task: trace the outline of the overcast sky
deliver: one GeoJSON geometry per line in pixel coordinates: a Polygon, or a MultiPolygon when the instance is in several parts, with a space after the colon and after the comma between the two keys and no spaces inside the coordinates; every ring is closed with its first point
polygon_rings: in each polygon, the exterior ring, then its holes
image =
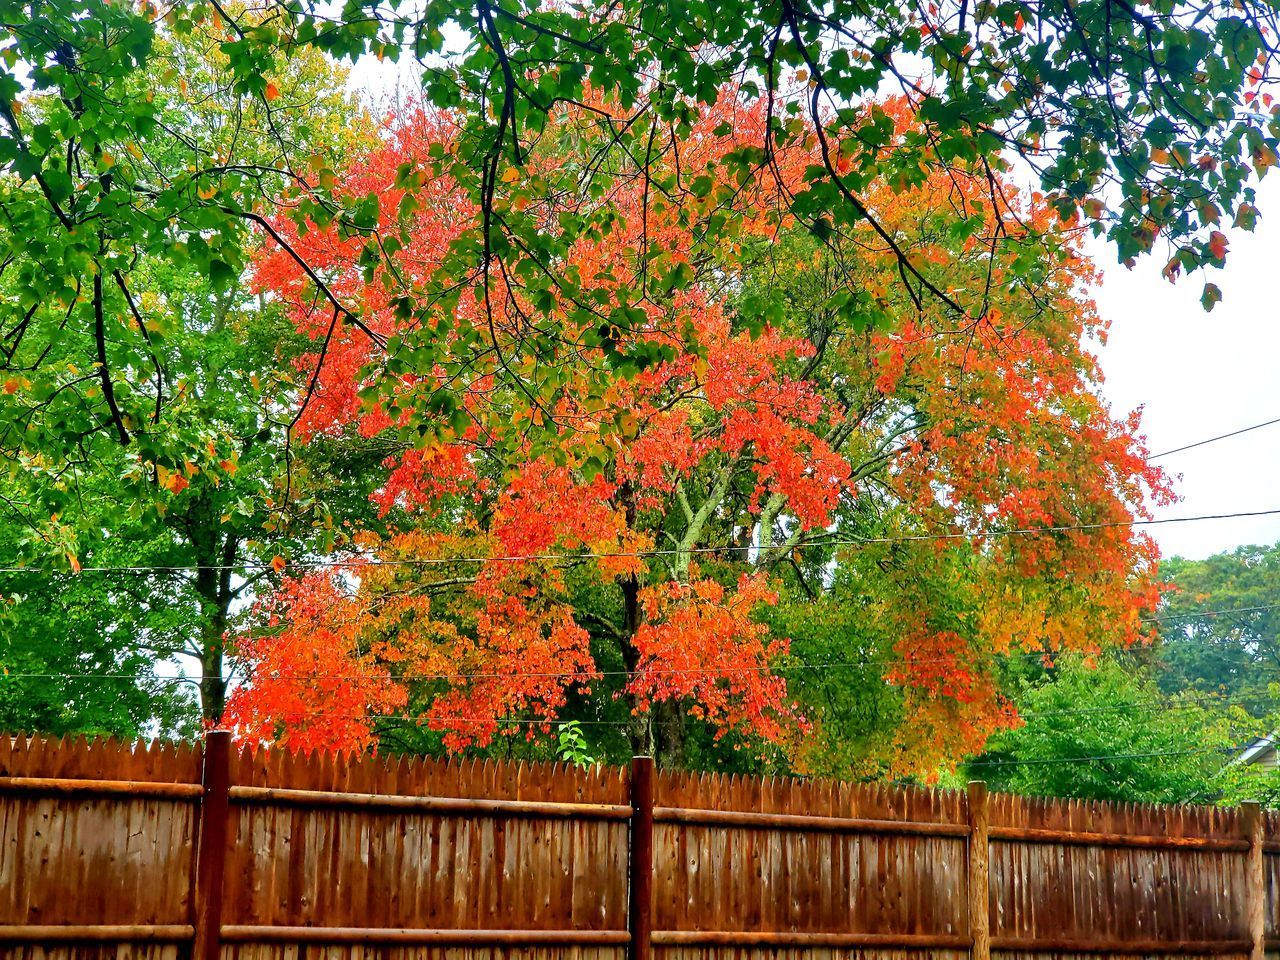
{"type": "MultiPolygon", "coordinates": [[[[1272,175],[1261,190],[1258,205],[1263,214],[1254,233],[1231,229],[1228,267],[1208,274],[1224,291],[1224,300],[1208,315],[1198,302],[1206,275],[1197,274],[1171,285],[1160,276],[1161,263],[1154,257],[1129,270],[1114,263],[1114,253],[1100,242],[1093,251],[1106,276],[1097,298],[1101,314],[1111,321],[1111,337],[1100,355],[1106,377],[1104,392],[1118,415],[1142,405],[1145,428],[1154,454],[1280,416],[1280,204],[1280,176],[1272,175]]],[[[1179,503],[1159,511],[1157,516],[1185,516],[1280,508],[1280,428],[1280,424],[1160,459],[1159,464],[1178,477],[1179,503]]],[[[1150,528],[1166,555],[1200,557],[1243,544],[1280,542],[1280,516],[1170,524],[1150,528]]]]}

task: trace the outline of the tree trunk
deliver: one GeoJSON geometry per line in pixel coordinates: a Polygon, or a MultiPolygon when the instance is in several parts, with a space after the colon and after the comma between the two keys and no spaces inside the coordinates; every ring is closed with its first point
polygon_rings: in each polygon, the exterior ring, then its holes
{"type": "Polygon", "coordinates": [[[680,702],[668,700],[652,705],[650,724],[653,755],[657,766],[666,769],[682,767],[684,759],[685,727],[685,716],[680,702]]]}
{"type": "Polygon", "coordinates": [[[216,726],[221,724],[226,703],[225,640],[234,593],[232,587],[232,567],[238,550],[239,540],[235,535],[222,533],[216,525],[197,529],[203,534],[192,538],[198,560],[195,584],[200,604],[201,621],[199,642],[201,671],[200,688],[202,719],[207,725],[216,726]]]}
{"type": "Polygon", "coordinates": [[[200,600],[201,614],[200,643],[200,663],[201,669],[200,688],[202,719],[208,724],[215,726],[221,723],[226,699],[224,636],[227,626],[230,597],[230,592],[221,590],[221,571],[201,566],[197,572],[196,587],[200,600]]]}
{"type": "MultiPolygon", "coordinates": [[[[623,597],[624,619],[621,642],[623,659],[629,677],[634,675],[639,663],[639,653],[632,641],[640,626],[641,616],[639,600],[640,582],[636,576],[630,575],[620,581],[623,597]]],[[[655,749],[652,716],[650,712],[633,715],[629,730],[633,754],[639,756],[655,756],[655,749]]]]}

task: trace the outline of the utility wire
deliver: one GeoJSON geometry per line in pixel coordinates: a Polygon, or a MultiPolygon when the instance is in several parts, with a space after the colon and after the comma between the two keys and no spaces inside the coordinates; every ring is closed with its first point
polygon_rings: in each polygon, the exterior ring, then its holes
{"type": "MultiPolygon", "coordinates": [[[[889,536],[816,539],[797,544],[793,549],[992,539],[1218,520],[1280,515],[1280,507],[1262,510],[1189,516],[1041,526],[988,531],[958,531],[950,533],[889,536]]],[[[348,568],[355,570],[368,567],[425,567],[454,564],[501,562],[572,561],[598,559],[641,559],[693,554],[710,554],[747,549],[741,545],[697,546],[682,551],[674,548],[639,551],[617,551],[461,557],[414,558],[354,558],[350,560],[304,560],[286,561],[282,569],[348,568]]],[[[42,573],[69,576],[92,573],[191,573],[203,570],[262,571],[279,567],[278,563],[245,560],[234,564],[132,565],[110,567],[84,566],[76,573],[13,565],[0,567],[0,574],[19,574],[42,573]]]]}
{"type": "Polygon", "coordinates": [[[1208,438],[1189,444],[1155,454],[1147,458],[1149,462],[1178,453],[1193,449],[1225,439],[1233,437],[1280,423],[1280,418],[1270,420],[1245,427],[1231,432],[1208,438]]]}
{"type": "Polygon", "coordinates": [[[1228,754],[1237,752],[1235,748],[1219,747],[1208,747],[1178,750],[1123,754],[1109,754],[1088,756],[979,761],[967,762],[963,764],[969,768],[980,768],[1006,766],[1018,766],[1111,761],[1170,757],[1214,753],[1228,754]]]}
{"type": "Polygon", "coordinates": [[[1203,611],[1190,611],[1183,613],[1171,614],[1142,618],[1142,622],[1165,622],[1204,617],[1221,616],[1266,611],[1280,608],[1280,603],[1266,604],[1228,609],[1203,611]]]}
{"type": "MultiPolygon", "coordinates": [[[[669,668],[644,671],[649,676],[724,675],[751,673],[784,673],[849,668],[865,670],[881,667],[953,662],[958,658],[949,657],[879,657],[856,660],[837,660],[806,664],[784,664],[776,666],[749,666],[714,668],[669,668]]],[[[519,678],[542,679],[591,679],[634,676],[634,671],[618,670],[596,671],[577,671],[465,673],[409,673],[393,678],[402,681],[443,680],[453,681],[519,678]]],[[[0,675],[1,682],[4,678],[138,680],[138,674],[95,672],[33,672],[7,671],[0,675]]],[[[1140,618],[1143,623],[1201,618],[1278,609],[1280,603],[1247,607],[1190,612],[1179,614],[1140,618]]],[[[353,672],[335,674],[277,674],[265,678],[272,681],[308,682],[353,679],[361,676],[353,672]]],[[[1026,651],[1001,655],[1011,659],[1052,659],[1073,655],[1099,655],[1082,651],[1059,650],[1055,651],[1026,651]]],[[[151,681],[176,683],[197,683],[196,677],[151,677],[151,681]]],[[[1227,651],[1209,651],[1223,654],[1227,651]]]]}
{"type": "Polygon", "coordinates": [[[1263,704],[1275,706],[1280,703],[1277,698],[1268,696],[1232,697],[1219,697],[1212,695],[1205,695],[1199,698],[1182,700],[1168,704],[1150,701],[1139,703],[1113,704],[1105,706],[1026,712],[1019,711],[1018,716],[1022,719],[1031,719],[1048,717],[1119,713],[1148,709],[1157,710],[1162,713],[1216,706],[1241,706],[1263,704]]]}

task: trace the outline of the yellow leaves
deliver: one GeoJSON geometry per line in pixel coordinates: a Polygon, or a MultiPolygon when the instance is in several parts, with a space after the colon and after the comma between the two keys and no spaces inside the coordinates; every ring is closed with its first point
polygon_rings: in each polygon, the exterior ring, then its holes
{"type": "Polygon", "coordinates": [[[635,437],[639,430],[639,422],[635,415],[629,411],[624,411],[617,418],[617,424],[619,431],[623,437],[630,439],[635,437]]]}
{"type": "Polygon", "coordinates": [[[190,485],[188,478],[182,472],[171,470],[163,466],[156,465],[156,476],[159,486],[173,494],[179,494],[190,485]]]}
{"type": "Polygon", "coordinates": [[[116,165],[116,161],[113,155],[108,152],[103,152],[99,159],[99,164],[103,169],[108,170],[112,168],[116,165]]]}
{"type": "Polygon", "coordinates": [[[1277,155],[1274,149],[1265,144],[1261,144],[1252,152],[1252,159],[1258,176],[1263,176],[1269,168],[1277,163],[1277,155]]]}
{"type": "Polygon", "coordinates": [[[201,199],[208,200],[213,198],[217,193],[217,187],[211,184],[207,184],[198,189],[198,194],[201,199]]]}
{"type": "Polygon", "coordinates": [[[509,184],[515,183],[519,181],[521,177],[521,173],[519,169],[515,167],[509,167],[504,172],[502,176],[502,182],[509,184]]]}

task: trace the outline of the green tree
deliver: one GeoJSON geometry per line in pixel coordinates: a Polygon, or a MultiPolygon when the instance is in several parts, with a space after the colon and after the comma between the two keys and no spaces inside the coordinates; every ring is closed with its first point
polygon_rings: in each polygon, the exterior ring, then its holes
{"type": "Polygon", "coordinates": [[[1263,725],[1237,708],[1193,694],[1165,697],[1135,659],[1120,653],[1092,666],[1076,658],[1065,659],[1014,694],[1023,724],[993,738],[984,756],[966,766],[971,777],[985,780],[994,788],[1018,793],[1103,800],[1172,803],[1208,803],[1250,794],[1250,772],[1231,763],[1241,745],[1259,733],[1263,725]]]}
{"type": "MultiPolygon", "coordinates": [[[[232,241],[241,257],[262,239],[224,234],[215,218],[185,237],[181,230],[153,236],[122,223],[149,196],[198,170],[230,163],[263,194],[278,193],[288,183],[287,155],[326,156],[357,146],[371,127],[343,91],[345,75],[314,50],[293,59],[294,71],[274,88],[269,105],[234,89],[219,39],[205,29],[154,36],[138,71],[100,62],[95,75],[152,124],[171,133],[149,142],[118,116],[104,122],[98,133],[70,144],[67,162],[77,169],[97,163],[100,192],[94,199],[95,253],[71,250],[87,228],[50,225],[43,239],[31,240],[41,200],[75,222],[75,197],[60,201],[57,175],[0,179],[0,208],[11,218],[0,294],[9,309],[0,348],[8,378],[0,395],[0,450],[10,465],[0,503],[4,565],[24,564],[41,569],[0,575],[0,593],[12,602],[0,636],[0,661],[11,673],[8,726],[99,729],[91,709],[54,723],[43,706],[48,677],[18,683],[45,655],[76,673],[140,673],[124,713],[172,729],[191,699],[156,695],[151,718],[139,713],[148,698],[133,695],[158,689],[151,671],[157,662],[172,661],[196,681],[199,716],[216,721],[227,697],[224,637],[277,557],[332,544],[335,526],[288,437],[295,397],[306,389],[294,363],[308,341],[236,269],[210,268],[211,246],[232,241]],[[66,255],[80,268],[59,293],[42,285],[57,282],[52,261],[66,255]],[[123,566],[144,569],[121,577],[100,571],[123,566]]],[[[66,97],[36,93],[12,119],[35,130],[85,121],[66,97]]],[[[120,40],[116,6],[101,24],[104,37],[120,40]]],[[[96,697],[91,678],[68,678],[65,685],[96,697]]]]}
{"type": "Polygon", "coordinates": [[[1265,715],[1275,708],[1268,688],[1280,681],[1280,607],[1275,606],[1280,595],[1280,546],[1247,546],[1196,561],[1174,558],[1163,563],[1161,570],[1171,587],[1161,607],[1159,625],[1160,645],[1154,653],[1161,690],[1168,692],[1187,690],[1224,694],[1255,715],[1265,715]]]}
{"type": "MultiPolygon", "coordinates": [[[[168,604],[160,588],[135,574],[126,573],[94,578],[91,586],[70,576],[37,571],[5,575],[0,620],[0,730],[41,732],[54,734],[83,733],[122,737],[191,735],[197,711],[190,684],[157,672],[157,662],[171,651],[170,633],[181,635],[191,629],[183,609],[168,604]]],[[[110,552],[115,558],[127,563],[133,554],[127,547],[110,552]]],[[[0,533],[0,542],[12,547],[11,538],[0,533]]]]}

